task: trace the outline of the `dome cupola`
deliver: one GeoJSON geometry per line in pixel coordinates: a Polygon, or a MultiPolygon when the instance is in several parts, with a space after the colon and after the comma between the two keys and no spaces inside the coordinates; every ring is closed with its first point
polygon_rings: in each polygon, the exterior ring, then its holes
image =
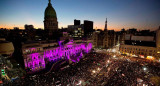
{"type": "Polygon", "coordinates": [[[52,7],[51,0],[49,0],[48,6],[45,11],[45,18],[57,18],[56,12],[54,8],[52,7]]]}

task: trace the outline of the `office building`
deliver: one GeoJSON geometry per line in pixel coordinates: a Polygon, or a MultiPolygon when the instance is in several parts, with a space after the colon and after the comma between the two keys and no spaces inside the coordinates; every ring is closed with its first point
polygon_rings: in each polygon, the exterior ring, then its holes
{"type": "Polygon", "coordinates": [[[92,34],[93,30],[93,21],[84,20],[84,36],[87,37],[85,36],[90,36],[92,34]]]}
{"type": "Polygon", "coordinates": [[[159,31],[160,33],[160,28],[156,31],[154,32],[156,32],[156,36],[152,35],[154,36],[150,36],[148,33],[148,37],[146,34],[145,36],[141,35],[126,34],[125,37],[125,44],[121,44],[120,47],[120,52],[124,54],[133,55],[134,55],[144,58],[159,59],[160,55],[160,43],[159,43],[160,41],[159,36],[160,38],[159,31]]]}
{"type": "Polygon", "coordinates": [[[74,25],[80,25],[81,24],[80,20],[76,20],[75,18],[74,23],[74,25]]]}

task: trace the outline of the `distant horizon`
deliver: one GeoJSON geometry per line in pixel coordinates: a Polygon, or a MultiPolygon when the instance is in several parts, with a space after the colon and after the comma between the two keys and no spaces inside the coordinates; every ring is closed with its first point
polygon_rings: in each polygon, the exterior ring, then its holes
{"type": "MultiPolygon", "coordinates": [[[[108,30],[121,31],[122,29],[129,30],[129,29],[137,29],[137,31],[142,31],[142,30],[150,30],[150,31],[156,31],[157,29],[159,29],[160,26],[157,28],[156,29],[138,29],[138,28],[128,28],[126,29],[126,28],[123,28],[119,30],[115,30],[115,29],[108,29],[108,30]]],[[[13,30],[14,29],[14,27],[13,28],[3,28],[3,27],[0,27],[0,29],[7,29],[7,30],[13,30]]],[[[36,28],[34,27],[34,29],[43,29],[44,30],[44,28],[36,28]]],[[[24,30],[25,28],[20,28],[18,27],[20,30],[24,30]]],[[[93,28],[94,30],[98,30],[98,28],[96,29],[96,28],[93,28]]],[[[27,25],[31,25],[31,24],[27,24],[27,25]]],[[[63,28],[67,28],[67,27],[63,27],[63,28]]],[[[104,30],[104,29],[100,29],[100,30],[104,30]]],[[[61,28],[58,28],[58,29],[61,29],[61,28]]],[[[26,25],[26,24],[25,24],[26,25]]],[[[34,26],[34,25],[33,25],[34,26]]]]}
{"type": "MultiPolygon", "coordinates": [[[[64,0],[58,1],[60,0],[51,0],[52,4],[56,11],[59,24],[58,23],[59,28],[63,28],[61,27],[67,28],[68,25],[74,25],[74,19],[81,20],[82,25],[83,24],[83,20],[89,20],[94,22],[94,29],[101,29],[103,30],[105,26],[105,21],[107,17],[108,21],[108,29],[111,30],[119,31],[124,28],[126,29],[135,28],[138,30],[149,30],[153,31],[159,28],[160,24],[160,4],[159,6],[160,1],[158,0],[152,0],[154,1],[148,0],[127,0],[129,1],[123,0],[120,1],[116,0],[104,0],[100,1],[96,0],[84,0],[86,1],[80,0],[67,0],[69,1],[64,0]]],[[[36,28],[40,28],[44,29],[44,23],[43,25],[44,17],[44,12],[48,4],[48,0],[38,0],[40,1],[34,0],[1,0],[0,3],[0,20],[0,28],[3,28],[12,29],[15,27],[19,27],[20,29],[24,29],[24,24],[32,25],[36,28]]]]}

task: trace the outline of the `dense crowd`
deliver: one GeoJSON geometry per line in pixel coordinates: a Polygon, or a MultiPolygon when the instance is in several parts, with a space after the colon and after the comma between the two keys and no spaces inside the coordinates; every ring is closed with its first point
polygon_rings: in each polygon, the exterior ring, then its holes
{"type": "Polygon", "coordinates": [[[89,86],[133,86],[143,84],[147,85],[151,85],[155,84],[151,82],[150,78],[156,76],[160,76],[160,68],[159,63],[155,64],[149,63],[142,61],[134,61],[126,59],[119,59],[117,56],[117,59],[113,59],[112,56],[112,55],[92,52],[88,54],[84,57],[78,62],[76,63],[70,64],[68,68],[62,69],[63,70],[60,69],[56,71],[52,71],[46,74],[30,75],[25,76],[25,78],[22,78],[18,79],[11,83],[10,84],[18,86],[64,86],[89,86]]]}

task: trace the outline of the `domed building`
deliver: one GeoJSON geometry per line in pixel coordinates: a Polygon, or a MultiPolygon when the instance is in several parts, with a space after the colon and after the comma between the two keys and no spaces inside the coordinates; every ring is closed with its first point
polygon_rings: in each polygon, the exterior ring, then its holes
{"type": "Polygon", "coordinates": [[[44,19],[44,29],[49,31],[49,35],[52,35],[52,32],[58,29],[58,24],[56,12],[54,8],[52,7],[51,0],[49,0],[48,6],[47,7],[45,11],[45,12],[44,16],[45,14],[44,19]]]}

